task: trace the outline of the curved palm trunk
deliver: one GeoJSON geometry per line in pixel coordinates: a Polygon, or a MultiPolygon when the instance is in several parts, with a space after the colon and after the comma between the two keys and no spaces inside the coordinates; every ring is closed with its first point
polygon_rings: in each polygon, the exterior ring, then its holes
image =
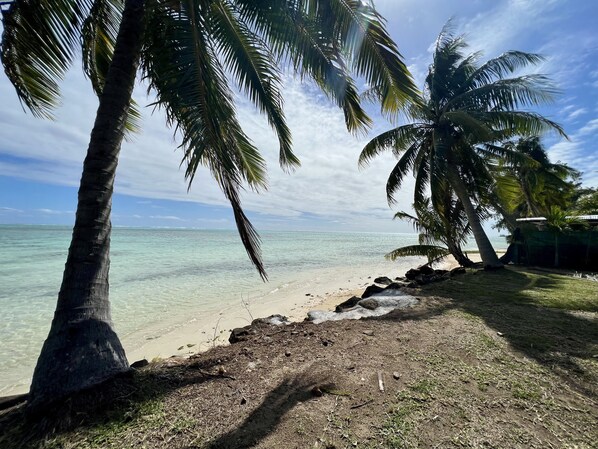
{"type": "Polygon", "coordinates": [[[480,256],[485,267],[492,268],[499,268],[503,266],[496,254],[484,230],[476,213],[465,186],[458,172],[455,167],[449,164],[448,175],[450,183],[454,190],[456,195],[463,205],[466,214],[480,253],[480,256]]]}
{"type": "Polygon", "coordinates": [[[35,408],[48,404],[69,394],[91,386],[129,369],[124,350],[112,326],[109,299],[109,253],[111,226],[110,217],[114,179],[137,69],[139,62],[143,28],[144,0],[127,0],[115,48],[114,55],[105,83],[91,136],[80,185],[76,218],[56,310],[49,334],[44,344],[35,369],[30,390],[29,406],[35,408]]]}
{"type": "Polygon", "coordinates": [[[465,267],[471,267],[474,263],[468,258],[459,245],[451,241],[447,243],[447,247],[452,256],[453,256],[459,265],[465,267]]]}

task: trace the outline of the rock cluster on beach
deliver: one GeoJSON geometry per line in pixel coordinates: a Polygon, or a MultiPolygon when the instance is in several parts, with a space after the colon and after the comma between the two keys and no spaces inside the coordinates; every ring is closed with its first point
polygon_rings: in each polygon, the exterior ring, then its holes
{"type": "MultiPolygon", "coordinates": [[[[418,299],[404,290],[413,288],[433,282],[442,281],[459,274],[465,273],[465,269],[460,267],[450,270],[435,270],[428,265],[424,265],[406,272],[404,277],[398,277],[393,280],[385,276],[376,278],[373,284],[368,286],[360,297],[354,296],[337,305],[334,311],[322,311],[316,310],[308,312],[306,320],[317,324],[328,321],[336,321],[348,319],[358,319],[385,315],[397,309],[410,307],[418,303],[418,299]]],[[[280,315],[273,315],[266,318],[260,318],[255,320],[248,326],[233,329],[229,338],[229,343],[235,343],[243,341],[271,326],[279,326],[289,324],[288,318],[280,315]]]]}

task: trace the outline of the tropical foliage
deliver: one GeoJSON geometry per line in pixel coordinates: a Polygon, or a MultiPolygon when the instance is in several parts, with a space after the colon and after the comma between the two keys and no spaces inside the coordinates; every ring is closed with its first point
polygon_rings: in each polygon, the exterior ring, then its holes
{"type": "MultiPolygon", "coordinates": [[[[419,205],[430,195],[433,208],[440,210],[446,190],[452,190],[462,205],[485,266],[502,266],[482,227],[479,212],[488,201],[488,192],[492,191],[493,179],[488,157],[499,157],[508,161],[520,159],[520,155],[512,149],[494,144],[520,136],[538,135],[549,130],[564,134],[559,125],[538,114],[523,109],[552,100],[556,92],[544,75],[535,74],[512,76],[517,72],[544,59],[538,55],[513,50],[480,64],[480,53],[465,54],[466,43],[463,37],[453,35],[449,23],[438,37],[422,95],[407,110],[409,122],[378,135],[367,144],[360,155],[360,164],[364,165],[381,152],[390,149],[398,159],[388,178],[387,187],[388,200],[391,204],[409,172],[415,177],[414,204],[419,205]]],[[[373,88],[368,94],[369,98],[379,96],[379,89],[373,88]]]]}
{"type": "Polygon", "coordinates": [[[401,247],[385,255],[387,259],[394,260],[399,257],[416,256],[426,256],[429,264],[438,262],[451,254],[461,266],[471,266],[472,262],[461,248],[466,242],[471,232],[461,203],[449,196],[441,213],[431,206],[430,201],[426,199],[420,204],[412,205],[416,211],[416,216],[403,212],[397,212],[393,218],[409,221],[418,233],[419,244],[401,247]]]}
{"type": "Polygon", "coordinates": [[[78,55],[82,56],[84,70],[100,100],[82,175],[75,225],[54,320],[35,371],[30,394],[32,403],[46,402],[94,384],[129,368],[122,346],[112,328],[108,295],[108,282],[111,202],[118,157],[126,125],[134,128],[136,113],[130,99],[138,70],[157,99],[153,105],[164,110],[169,124],[180,138],[186,178],[191,183],[199,165],[206,165],[232,206],[240,237],[251,259],[264,278],[265,272],[260,256],[258,236],[241,207],[240,194],[245,186],[258,190],[266,188],[264,158],[241,127],[234,107],[235,89],[242,91],[265,117],[278,136],[281,166],[289,170],[300,164],[291,147],[291,136],[282,108],[281,73],[287,66],[317,84],[343,111],[348,129],[356,132],[372,123],[360,104],[353,73],[379,89],[382,109],[391,113],[416,94],[411,78],[382,19],[369,2],[354,0],[58,0],[51,2],[36,0],[12,0],[3,12],[2,64],[20,99],[36,116],[49,117],[59,102],[61,80],[78,55]]]}
{"type": "Polygon", "coordinates": [[[552,208],[567,209],[571,203],[571,199],[575,188],[574,180],[581,176],[578,171],[560,163],[551,163],[545,149],[542,147],[539,137],[534,136],[527,138],[522,138],[516,141],[509,141],[503,145],[511,151],[518,153],[524,157],[508,160],[500,159],[496,160],[496,169],[494,175],[498,204],[495,204],[504,217],[499,225],[507,228],[512,231],[516,226],[515,218],[546,216],[552,208]]]}

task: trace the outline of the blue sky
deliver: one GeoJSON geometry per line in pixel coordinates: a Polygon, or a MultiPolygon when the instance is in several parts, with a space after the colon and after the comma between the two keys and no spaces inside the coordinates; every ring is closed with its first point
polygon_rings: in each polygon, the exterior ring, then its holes
{"type": "MultiPolygon", "coordinates": [[[[541,112],[564,126],[570,141],[548,136],[545,143],[553,160],[560,160],[584,172],[584,184],[598,187],[598,161],[594,156],[598,132],[598,35],[595,24],[598,13],[598,2],[557,0],[462,0],[458,1],[410,0],[378,0],[374,3],[388,21],[388,26],[420,88],[430,60],[431,46],[446,20],[453,16],[458,31],[465,33],[472,52],[481,50],[487,59],[511,49],[542,53],[548,60],[534,71],[550,75],[562,92],[555,104],[541,108],[541,112]]],[[[368,136],[356,138],[345,131],[342,114],[310,86],[288,77],[283,88],[287,118],[292,129],[295,149],[303,164],[293,175],[283,172],[277,165],[277,142],[264,119],[242,98],[239,103],[239,114],[246,131],[263,151],[268,163],[269,190],[260,194],[248,192],[242,197],[245,208],[258,230],[320,230],[410,232],[410,225],[391,221],[394,212],[386,204],[385,183],[393,162],[391,154],[378,158],[366,169],[357,169],[357,157],[368,136]]],[[[72,224],[76,205],[77,185],[97,102],[79,67],[75,66],[63,83],[63,106],[57,111],[55,122],[43,121],[23,112],[12,87],[4,75],[0,75],[0,223],[72,224]]],[[[189,193],[179,164],[181,155],[162,115],[145,108],[142,133],[123,145],[115,189],[113,223],[117,226],[157,226],[211,228],[234,228],[234,221],[224,198],[207,172],[201,169],[189,193]]],[[[407,183],[396,209],[408,209],[412,196],[411,183],[407,183]]],[[[390,126],[382,117],[374,116],[376,123],[370,137],[390,126]]],[[[149,104],[143,86],[138,86],[135,96],[139,104],[149,104]]]]}

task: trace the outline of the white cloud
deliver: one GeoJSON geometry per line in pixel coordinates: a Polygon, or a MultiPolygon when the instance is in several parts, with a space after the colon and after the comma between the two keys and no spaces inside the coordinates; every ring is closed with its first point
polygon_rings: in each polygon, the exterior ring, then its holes
{"type": "Polygon", "coordinates": [[[595,157],[593,149],[598,136],[598,118],[590,120],[576,132],[570,135],[570,140],[557,142],[547,149],[551,159],[565,163],[572,167],[582,171],[584,185],[598,187],[598,159],[595,157]]]}
{"type": "Polygon", "coordinates": [[[70,215],[74,214],[74,211],[66,211],[56,210],[45,208],[41,208],[39,209],[35,209],[36,212],[38,212],[49,215],[70,215]]]}
{"type": "Polygon", "coordinates": [[[187,221],[177,216],[169,215],[152,215],[154,216],[150,216],[150,218],[155,219],[163,220],[176,221],[187,221]]]}
{"type": "Polygon", "coordinates": [[[567,120],[573,120],[587,113],[588,111],[588,109],[584,107],[576,109],[575,109],[567,115],[567,120]]]}
{"type": "MultiPolygon", "coordinates": [[[[293,174],[287,174],[279,168],[277,140],[262,116],[244,100],[239,103],[239,114],[242,124],[265,156],[268,165],[269,189],[261,194],[246,192],[243,196],[243,203],[247,211],[292,219],[308,215],[324,219],[341,217],[351,223],[351,228],[371,226],[372,220],[385,229],[397,229],[398,225],[390,222],[391,211],[386,208],[384,185],[394,159],[387,154],[374,161],[368,169],[360,171],[357,166],[358,155],[367,139],[353,137],[346,131],[342,112],[310,87],[290,78],[284,85],[285,111],[293,134],[294,148],[303,163],[293,174]]],[[[4,77],[0,83],[0,96],[7,99],[0,108],[8,124],[0,129],[1,152],[12,157],[0,163],[0,174],[60,185],[77,186],[80,178],[80,172],[97,102],[80,73],[74,70],[65,80],[64,105],[57,113],[57,121],[49,122],[33,118],[30,114],[24,115],[18,107],[15,95],[4,77]],[[13,158],[26,158],[16,162],[13,158]]],[[[123,143],[116,180],[115,192],[151,199],[166,199],[229,206],[207,169],[200,168],[188,193],[183,169],[179,167],[182,152],[176,150],[177,145],[160,112],[151,115],[145,108],[142,133],[123,143]]],[[[135,96],[139,104],[149,103],[139,88],[135,96]]],[[[407,207],[411,200],[406,196],[401,207],[407,207]]]]}
{"type": "Polygon", "coordinates": [[[0,207],[0,213],[15,213],[19,214],[25,212],[22,210],[9,207],[0,207]]]}

